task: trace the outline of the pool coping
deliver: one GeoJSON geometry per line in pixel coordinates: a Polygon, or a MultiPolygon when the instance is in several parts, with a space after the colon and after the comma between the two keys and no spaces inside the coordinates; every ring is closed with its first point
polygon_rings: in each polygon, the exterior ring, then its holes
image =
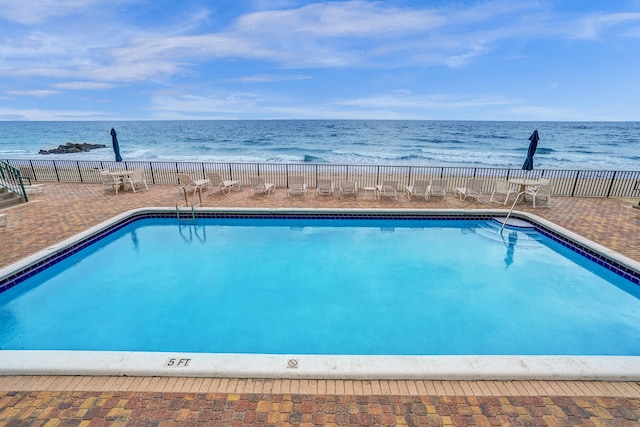
{"type": "MultiPolygon", "coordinates": [[[[122,352],[83,351],[0,350],[0,375],[92,375],[257,378],[340,379],[396,379],[467,380],[579,380],[634,381],[640,380],[640,356],[438,356],[296,355],[122,352]]],[[[355,215],[362,218],[423,216],[432,218],[443,217],[505,217],[507,211],[502,209],[340,209],[275,208],[199,208],[194,211],[199,216],[215,215],[280,217],[355,215]]],[[[49,260],[67,252],[72,253],[111,232],[142,216],[165,216],[176,213],[175,207],[135,209],[125,212],[8,266],[0,269],[0,284],[9,282],[18,276],[16,272],[31,268],[33,275],[48,267],[49,260]]],[[[512,216],[534,224],[541,232],[558,241],[568,240],[570,247],[586,256],[613,265],[609,268],[630,276],[637,285],[640,277],[640,263],[561,227],[534,214],[514,210],[512,216]]],[[[182,218],[188,222],[190,212],[182,218]]]]}

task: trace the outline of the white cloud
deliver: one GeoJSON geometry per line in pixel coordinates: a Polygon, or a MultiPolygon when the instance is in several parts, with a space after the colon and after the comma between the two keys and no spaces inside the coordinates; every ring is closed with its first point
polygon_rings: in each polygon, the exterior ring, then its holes
{"type": "Polygon", "coordinates": [[[109,120],[120,119],[109,113],[95,111],[77,110],[59,110],[53,109],[49,110],[39,109],[26,109],[0,108],[0,120],[20,120],[43,121],[58,120],[62,121],[67,120],[109,120]]]}
{"type": "Polygon", "coordinates": [[[42,98],[54,95],[60,92],[57,91],[48,90],[10,90],[6,93],[13,95],[24,96],[28,96],[33,97],[42,98]]]}
{"type": "Polygon", "coordinates": [[[100,3],[106,3],[105,0],[0,0],[0,17],[8,21],[29,25],[41,23],[46,21],[52,17],[62,16],[74,13],[78,13],[92,8],[99,7],[100,3]]]}
{"type": "Polygon", "coordinates": [[[401,8],[386,6],[382,3],[376,3],[361,1],[349,1],[347,2],[331,2],[310,4],[297,9],[264,11],[248,14],[238,19],[233,27],[233,31],[242,34],[262,34],[272,38],[281,36],[286,38],[295,37],[361,37],[373,35],[387,35],[422,32],[441,26],[446,19],[433,10],[401,8]]]}
{"type": "Polygon", "coordinates": [[[92,81],[84,82],[79,81],[77,82],[68,82],[58,83],[53,86],[60,89],[81,90],[103,90],[110,89],[116,86],[116,85],[108,83],[98,82],[90,82],[92,81]]]}
{"type": "MultiPolygon", "coordinates": [[[[0,0],[0,18],[11,23],[0,30],[0,73],[5,93],[27,97],[46,97],[64,90],[104,91],[128,86],[142,96],[152,87],[190,87],[184,94],[151,95],[147,100],[156,114],[225,117],[259,113],[264,116],[393,118],[399,109],[407,116],[415,111],[426,111],[482,108],[488,106],[512,106],[518,104],[500,96],[474,97],[429,95],[429,91],[451,90],[443,87],[420,85],[418,95],[385,92],[392,73],[407,79],[408,87],[432,71],[441,77],[443,68],[456,68],[447,75],[462,78],[466,68],[482,61],[485,68],[490,54],[498,52],[501,58],[529,58],[531,41],[563,41],[577,38],[609,41],[613,38],[640,37],[640,13],[570,13],[554,11],[550,2],[516,2],[505,0],[454,2],[408,7],[398,6],[401,2],[367,1],[362,0],[317,2],[300,6],[300,0],[257,1],[234,6],[233,10],[252,10],[225,25],[216,12],[184,3],[173,6],[171,15],[154,10],[163,20],[162,25],[123,13],[121,18],[114,15],[118,5],[133,3],[137,13],[150,6],[138,0],[0,0]],[[334,94],[314,94],[320,101],[306,97],[303,102],[296,99],[295,89],[305,86],[303,80],[313,79],[319,87],[331,88],[329,81],[336,78],[338,91],[348,86],[345,81],[357,74],[368,89],[378,80],[383,84],[375,89],[383,95],[358,97],[360,82],[356,80],[348,90],[353,99],[332,103],[326,99],[334,94]],[[252,89],[264,84],[300,80],[278,99],[257,93],[244,93],[233,88],[238,83],[253,84],[252,89]]],[[[552,116],[555,112],[528,110],[532,117],[552,116]]],[[[467,79],[483,78],[490,80],[492,76],[467,74],[467,79]]],[[[621,49],[633,50],[631,45],[620,43],[621,49]]],[[[553,74],[548,80],[564,81],[553,74]]],[[[514,115],[528,112],[514,110],[514,115]]],[[[209,2],[219,9],[226,7],[209,2]]]]}
{"type": "Polygon", "coordinates": [[[336,104],[340,105],[357,106],[375,108],[398,108],[419,110],[422,109],[444,109],[477,108],[513,104],[514,101],[499,97],[466,97],[446,94],[430,95],[409,95],[405,91],[397,93],[384,94],[368,97],[338,101],[336,104]]]}
{"type": "MultiPolygon", "coordinates": [[[[51,34],[44,31],[35,31],[24,39],[9,38],[0,47],[0,74],[10,76],[27,75],[77,79],[82,78],[105,82],[162,79],[177,75],[197,75],[199,66],[211,61],[240,59],[261,60],[289,68],[398,67],[404,65],[443,65],[454,68],[466,66],[477,58],[491,51],[497,42],[511,38],[558,37],[577,25],[576,21],[537,21],[526,16],[528,12],[536,11],[536,5],[499,1],[484,2],[465,8],[457,4],[441,9],[414,9],[395,7],[382,2],[350,1],[340,2],[313,3],[299,8],[256,12],[241,16],[224,31],[211,33],[188,35],[184,32],[198,27],[210,14],[208,10],[194,11],[183,24],[152,32],[128,28],[125,22],[115,35],[106,30],[83,38],[72,32],[51,34]]],[[[640,14],[629,13],[591,16],[584,27],[597,28],[635,22],[640,14]]],[[[83,1],[45,0],[41,6],[43,11],[59,6],[61,14],[79,10],[87,3],[83,1]]],[[[596,30],[584,30],[581,34],[595,34],[596,30]]],[[[0,4],[15,3],[10,0],[0,0],[0,4]]],[[[26,0],[25,5],[34,6],[33,0],[26,0]]]]}
{"type": "Polygon", "coordinates": [[[613,28],[627,28],[627,24],[636,24],[626,35],[637,36],[640,25],[640,13],[615,13],[607,14],[603,13],[590,15],[579,20],[574,37],[578,38],[595,39],[601,36],[604,31],[613,28]]]}
{"type": "Polygon", "coordinates": [[[263,74],[258,75],[241,77],[236,79],[230,80],[245,83],[266,83],[288,81],[293,81],[308,80],[313,78],[307,75],[293,75],[263,74]]]}

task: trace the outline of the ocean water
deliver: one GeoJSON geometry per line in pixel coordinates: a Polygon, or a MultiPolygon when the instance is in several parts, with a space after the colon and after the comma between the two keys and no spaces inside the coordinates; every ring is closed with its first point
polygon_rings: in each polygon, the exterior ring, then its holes
{"type": "Polygon", "coordinates": [[[534,129],[539,129],[540,139],[533,166],[540,169],[640,170],[640,122],[507,122],[485,121],[429,121],[305,120],[243,120],[239,121],[206,121],[44,122],[0,122],[0,159],[44,159],[113,160],[110,131],[112,126],[117,130],[123,160],[300,163],[349,164],[521,168],[527,153],[529,138],[534,129]],[[57,155],[40,155],[39,149],[51,149],[67,142],[105,144],[107,148],[77,154],[57,155]]]}

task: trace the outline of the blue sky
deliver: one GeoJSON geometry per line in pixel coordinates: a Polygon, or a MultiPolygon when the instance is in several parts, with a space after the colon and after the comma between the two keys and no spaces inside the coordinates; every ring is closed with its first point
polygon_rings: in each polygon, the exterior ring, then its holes
{"type": "Polygon", "coordinates": [[[229,0],[213,1],[123,0],[0,0],[0,120],[147,120],[186,119],[405,119],[450,120],[592,120],[639,121],[640,115],[640,0],[496,1],[365,1],[229,0]]]}

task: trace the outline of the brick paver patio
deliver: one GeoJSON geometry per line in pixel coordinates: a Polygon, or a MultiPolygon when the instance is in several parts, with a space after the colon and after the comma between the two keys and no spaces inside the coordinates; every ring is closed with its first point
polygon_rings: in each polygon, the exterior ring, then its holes
{"type": "MultiPolygon", "coordinates": [[[[205,425],[544,425],[554,426],[583,425],[636,426],[640,419],[640,384],[632,382],[548,381],[461,381],[311,380],[70,376],[54,377],[0,376],[0,426],[205,425]]],[[[147,206],[176,206],[177,187],[152,185],[149,192],[105,194],[99,184],[50,183],[45,192],[29,203],[1,211],[8,214],[7,227],[0,227],[1,266],[5,266],[126,210],[147,206]]],[[[534,213],[640,262],[640,210],[631,208],[638,200],[579,198],[554,198],[551,208],[535,209],[534,213]]],[[[383,201],[327,197],[287,198],[286,190],[278,189],[272,197],[252,196],[244,189],[227,197],[219,194],[205,196],[203,206],[264,207],[409,208],[503,208],[500,204],[470,200],[460,201],[450,194],[446,199],[383,201]]],[[[520,210],[533,211],[526,203],[520,210]]]]}

